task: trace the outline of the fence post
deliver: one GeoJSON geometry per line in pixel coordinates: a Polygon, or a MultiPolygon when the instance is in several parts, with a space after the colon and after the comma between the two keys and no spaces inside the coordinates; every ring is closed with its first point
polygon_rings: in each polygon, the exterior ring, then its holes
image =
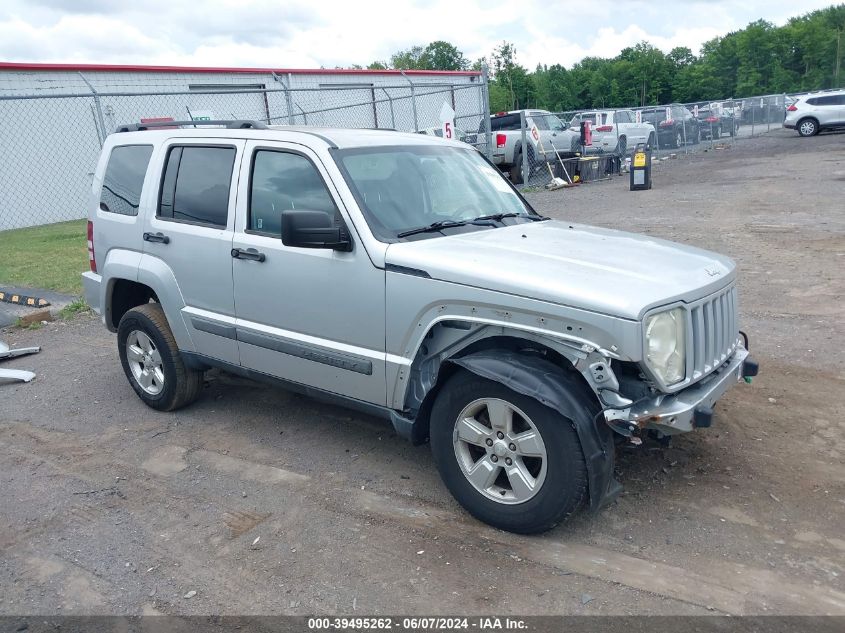
{"type": "Polygon", "coordinates": [[[395,120],[395,116],[394,109],[393,100],[385,88],[379,87],[380,90],[382,90],[387,98],[389,103],[391,118],[391,128],[396,130],[395,120]]]}
{"type": "Polygon", "coordinates": [[[290,92],[290,88],[275,72],[271,72],[272,77],[279,83],[280,83],[285,94],[287,112],[288,124],[293,126],[293,105],[292,98],[290,92]]]}
{"type": "Polygon", "coordinates": [[[98,140],[102,148],[104,140],[108,134],[106,130],[105,121],[98,92],[82,73],[78,72],[79,75],[91,92],[93,96],[97,118],[95,122],[99,122],[99,129],[97,129],[98,140]]]}
{"type": "Polygon", "coordinates": [[[521,135],[522,161],[522,168],[521,168],[523,179],[523,186],[527,187],[529,183],[530,168],[529,165],[527,147],[526,126],[527,124],[524,109],[520,113],[521,135]]]}
{"type": "Polygon", "coordinates": [[[766,100],[766,114],[767,128],[767,132],[771,131],[770,130],[771,116],[771,97],[767,95],[766,100]]]}
{"type": "Polygon", "coordinates": [[[417,110],[415,95],[415,86],[413,82],[408,78],[404,71],[400,69],[400,73],[411,86],[411,95],[413,112],[414,132],[419,131],[417,110]]]}
{"type": "Polygon", "coordinates": [[[751,133],[751,137],[753,138],[755,134],[755,117],[753,101],[751,101],[751,128],[752,126],[751,133]]]}
{"type": "Polygon", "coordinates": [[[484,118],[484,131],[486,139],[486,155],[489,161],[493,161],[492,135],[489,99],[489,85],[488,68],[486,63],[481,63],[482,95],[482,107],[481,111],[484,118]]]}

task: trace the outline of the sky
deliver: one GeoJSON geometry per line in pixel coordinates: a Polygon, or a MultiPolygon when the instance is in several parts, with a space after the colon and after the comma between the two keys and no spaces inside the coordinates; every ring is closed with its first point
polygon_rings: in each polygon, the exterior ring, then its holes
{"type": "Polygon", "coordinates": [[[687,46],[697,53],[702,43],[761,18],[780,25],[790,17],[834,4],[829,0],[733,0],[649,0],[509,1],[479,0],[394,0],[390,2],[359,0],[145,0],[133,3],[110,0],[0,0],[0,61],[291,68],[344,67],[388,60],[393,52],[437,40],[452,42],[471,62],[489,53],[504,40],[516,45],[517,61],[531,70],[539,63],[571,66],[585,56],[613,57],[626,47],[645,39],[667,52],[675,46],[687,46]]]}

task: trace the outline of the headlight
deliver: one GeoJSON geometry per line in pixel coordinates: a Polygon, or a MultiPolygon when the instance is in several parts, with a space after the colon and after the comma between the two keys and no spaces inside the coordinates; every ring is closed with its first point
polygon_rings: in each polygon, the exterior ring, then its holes
{"type": "Polygon", "coordinates": [[[684,313],[683,308],[677,308],[650,316],[646,321],[646,361],[651,368],[667,386],[685,379],[685,335],[686,331],[684,313]]]}

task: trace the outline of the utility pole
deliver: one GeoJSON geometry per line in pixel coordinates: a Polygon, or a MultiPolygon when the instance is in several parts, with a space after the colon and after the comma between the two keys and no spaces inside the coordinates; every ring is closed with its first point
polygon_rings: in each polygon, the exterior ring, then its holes
{"type": "Polygon", "coordinates": [[[841,45],[842,31],[841,29],[837,31],[837,38],[836,57],[834,67],[834,74],[832,88],[836,88],[840,87],[839,80],[841,57],[841,45]]]}

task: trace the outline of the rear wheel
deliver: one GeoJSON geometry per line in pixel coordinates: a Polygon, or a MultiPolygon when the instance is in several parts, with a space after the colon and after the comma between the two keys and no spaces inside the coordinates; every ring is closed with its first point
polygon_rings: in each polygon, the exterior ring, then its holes
{"type": "Polygon", "coordinates": [[[522,157],[521,153],[517,153],[519,154],[515,154],[514,161],[509,170],[509,178],[513,184],[522,184],[522,157]]]}
{"type": "Polygon", "coordinates": [[[441,390],[432,410],[431,423],[431,445],[434,458],[444,483],[459,503],[475,517],[498,528],[519,533],[534,533],[547,530],[568,517],[580,506],[587,493],[587,472],[579,439],[571,421],[535,400],[516,392],[501,384],[461,371],[454,375],[441,390]]]}
{"type": "Polygon", "coordinates": [[[196,400],[202,387],[203,372],[190,369],[184,363],[161,306],[156,303],[149,303],[129,310],[121,318],[118,329],[118,349],[121,363],[128,380],[139,397],[150,407],[164,411],[175,410],[196,400]]]}
{"type": "Polygon", "coordinates": [[[616,150],[616,153],[623,158],[627,155],[627,138],[623,136],[618,139],[616,150]]]}
{"type": "Polygon", "coordinates": [[[800,121],[797,126],[797,130],[800,136],[805,137],[809,137],[818,134],[819,130],[818,122],[814,119],[808,118],[800,121]]]}

